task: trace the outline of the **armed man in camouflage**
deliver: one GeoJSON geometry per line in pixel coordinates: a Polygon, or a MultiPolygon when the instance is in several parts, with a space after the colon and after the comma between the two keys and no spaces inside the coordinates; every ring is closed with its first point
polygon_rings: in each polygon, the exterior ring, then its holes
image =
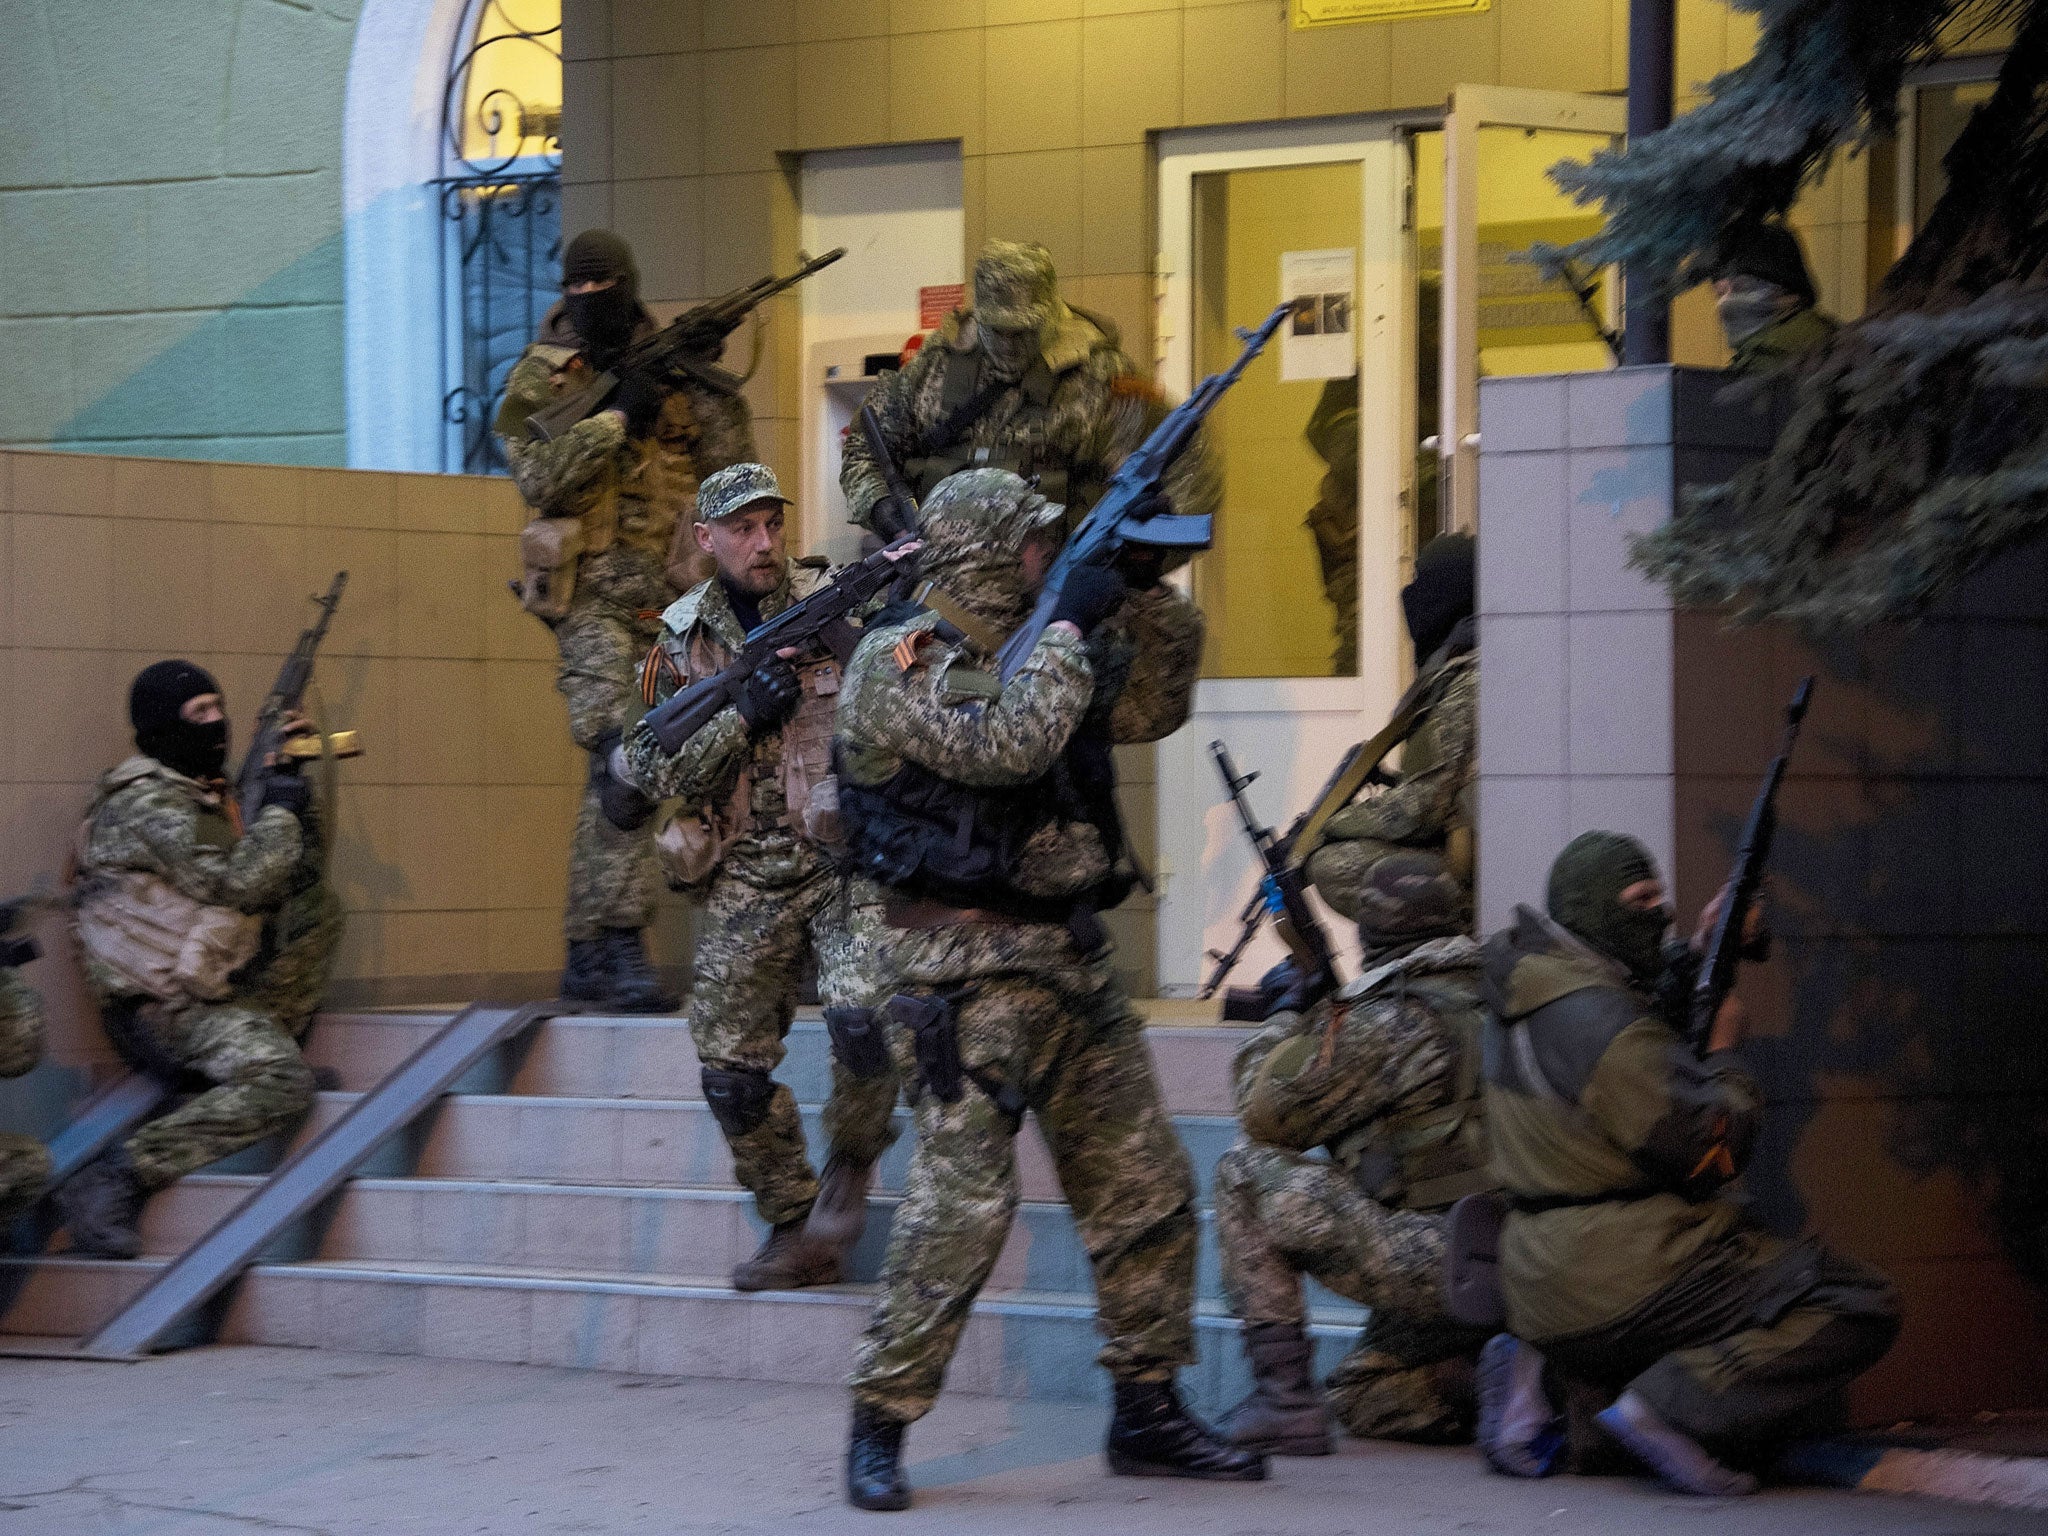
{"type": "MultiPolygon", "coordinates": [[[[1817,1244],[1767,1235],[1728,1194],[1760,1131],[1762,1100],[1735,1052],[1744,1026],[1739,1002],[1729,999],[1698,1056],[1668,1023],[1660,997],[1688,990],[1659,985],[1669,967],[1687,964],[1687,947],[1670,943],[1672,916],[1654,861],[1638,841],[1615,833],[1590,831],[1565,848],[1550,872],[1546,912],[1518,907],[1513,924],[1485,944],[1485,1100],[1495,1164],[1510,1207],[1499,1240],[1499,1272],[1510,1332],[1488,1342],[1481,1363],[1480,1445],[1497,1471],[1539,1477],[1553,1468],[1558,1431],[1542,1389],[1546,1360],[1572,1380],[1619,1395],[1593,1422],[1671,1489],[1715,1497],[1753,1491],[1754,1477],[1723,1462],[1765,1463],[1789,1433],[1810,1428],[1848,1382],[1883,1355],[1899,1331],[1898,1299],[1884,1275],[1817,1244]]],[[[1719,909],[1705,912],[1690,951],[1696,955],[1719,909]]]]}
{"type": "Polygon", "coordinates": [[[1404,614],[1415,649],[1418,674],[1407,700],[1419,701],[1422,710],[1405,741],[1398,785],[1344,807],[1329,818],[1305,868],[1319,895],[1335,910],[1357,921],[1373,865],[1394,851],[1433,856],[1461,884],[1469,888],[1475,863],[1473,840],[1477,767],[1478,660],[1474,614],[1476,587],[1475,543],[1466,535],[1442,535],[1425,546],[1417,558],[1413,581],[1401,592],[1404,614]]]}
{"type": "Polygon", "coordinates": [[[1466,891],[1428,855],[1394,853],[1378,861],[1361,896],[1359,926],[1366,945],[1363,975],[1303,1013],[1281,1011],[1238,1051],[1234,1076],[1245,1135],[1216,1166],[1215,1206],[1226,1293],[1243,1326],[1256,1388],[1218,1428],[1242,1447],[1276,1455],[1322,1455],[1332,1450],[1327,1411],[1314,1385],[1301,1282],[1304,1274],[1373,1310],[1358,1344],[1329,1380],[1329,1394],[1345,1427],[1356,1435],[1442,1443],[1469,1438],[1473,1410],[1472,1367],[1485,1335],[1452,1322],[1444,1313],[1445,1210],[1459,1197],[1492,1187],[1479,1100],[1480,946],[1460,932],[1468,906],[1466,891]]]}
{"type": "MultiPolygon", "coordinates": [[[[0,961],[0,1078],[18,1077],[32,1069],[41,1057],[44,1031],[44,1015],[40,996],[13,965],[0,961]]],[[[50,1175],[51,1161],[43,1144],[31,1136],[10,1132],[0,1132],[0,1228],[36,1201],[50,1175]]]]}
{"type": "Polygon", "coordinates": [[[1161,1102],[1140,1020],[1112,978],[1097,912],[1129,892],[1114,804],[1113,743],[1159,740],[1190,711],[1202,628],[1194,608],[1164,584],[1132,592],[1118,573],[1089,566],[1072,572],[1053,622],[1009,684],[989,669],[1000,639],[1025,616],[1060,539],[1064,513],[1005,470],[973,470],[947,479],[922,508],[922,572],[948,597],[962,628],[919,609],[888,609],[871,624],[848,668],[838,719],[839,789],[859,891],[854,915],[889,961],[899,993],[888,1005],[900,1071],[915,1088],[916,1151],[886,1258],[882,1294],[855,1358],[848,1500],[867,1510],[908,1507],[901,1463],[903,1429],[930,1409],[973,1303],[1000,1251],[1020,1197],[1013,1144],[1027,1108],[1036,1115],[1093,1266],[1116,1404],[1106,1449],[1113,1472],[1252,1480],[1263,1475],[1263,1461],[1225,1445],[1180,1406],[1173,1377],[1193,1360],[1194,1178],[1161,1102]]]}
{"type": "MultiPolygon", "coordinates": [[[[146,667],[131,688],[130,711],[138,752],[102,776],[80,837],[74,921],[89,981],[99,997],[110,1042],[131,1065],[173,1085],[195,1080],[212,1085],[179,1108],[149,1123],[62,1186],[57,1203],[76,1253],[128,1258],[138,1252],[137,1215],[147,1194],[293,1124],[310,1108],[316,1083],[298,1045],[317,1009],[341,926],[340,905],[325,882],[326,848],[312,786],[287,768],[269,775],[260,812],[245,830],[224,780],[229,734],[220,687],[207,672],[175,659],[146,667]]],[[[310,726],[287,717],[287,735],[310,726]]]]}
{"type": "MultiPolygon", "coordinates": [[[[563,564],[527,588],[529,608],[553,628],[561,659],[556,685],[567,699],[572,739],[591,756],[593,775],[618,734],[638,716],[638,666],[659,634],[659,613],[702,574],[679,530],[689,524],[698,482],[714,470],[753,457],[748,411],[742,399],[691,381],[678,387],[629,374],[611,406],[547,442],[528,437],[526,418],[563,392],[579,388],[655,325],[638,296],[638,275],[629,246],[607,230],[578,234],[563,253],[563,296],[510,374],[496,427],[518,488],[536,517],[523,542],[553,549],[563,564]]],[[[659,880],[647,829],[621,831],[604,821],[594,780],[580,806],[570,847],[563,998],[631,1012],[661,1012],[676,1006],[648,959],[643,933],[653,918],[659,880]]]]}
{"type": "MultiPolygon", "coordinates": [[[[909,494],[922,502],[949,475],[970,467],[1002,468],[1035,482],[1042,495],[1065,506],[1070,528],[1095,503],[1115,469],[1165,413],[1159,393],[1120,349],[1116,325],[1062,301],[1050,255],[1043,245],[991,239],[974,266],[974,307],[954,313],[901,371],[889,376],[870,396],[889,452],[909,494]]],[[[885,538],[914,527],[914,509],[899,505],[864,435],[856,428],[844,437],[841,483],[854,521],[885,538]]],[[[1214,513],[1220,487],[1199,438],[1177,461],[1165,486],[1178,512],[1214,513]]]]}
{"type": "MultiPolygon", "coordinates": [[[[629,732],[618,755],[623,777],[649,802],[674,798],[682,802],[658,839],[673,883],[705,894],[689,1018],[707,1100],[731,1150],[738,1178],[771,1230],[761,1249],[734,1271],[739,1290],[781,1289],[836,1282],[843,1252],[861,1233],[873,1165],[892,1140],[896,1081],[885,1055],[867,1073],[859,1042],[877,1040],[865,1008],[878,1000],[874,956],[860,953],[848,929],[847,885],[830,856],[840,839],[829,752],[841,670],[830,658],[801,667],[778,655],[754,671],[737,699],[670,755],[643,722],[629,732]],[[783,1058],[805,960],[815,957],[835,1047],[834,1088],[823,1115],[829,1154],[822,1181],[812,1170],[794,1097],[770,1075],[783,1058]]],[[[728,667],[749,632],[805,596],[818,582],[817,571],[790,560],[785,551],[785,498],[767,466],[743,462],[710,475],[699,492],[695,537],[717,570],[662,615],[662,639],[648,657],[644,698],[655,703],[728,667]]]]}
{"type": "Polygon", "coordinates": [[[1359,604],[1359,377],[1355,374],[1326,381],[1304,432],[1305,442],[1327,467],[1305,525],[1314,543],[1325,596],[1332,607],[1335,642],[1331,662],[1331,676],[1350,677],[1358,674],[1359,604]]]}

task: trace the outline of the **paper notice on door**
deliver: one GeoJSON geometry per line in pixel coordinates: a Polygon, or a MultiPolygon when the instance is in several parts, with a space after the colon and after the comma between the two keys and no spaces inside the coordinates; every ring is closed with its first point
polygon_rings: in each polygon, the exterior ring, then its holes
{"type": "Polygon", "coordinates": [[[1285,382],[1350,377],[1357,369],[1357,343],[1354,335],[1355,253],[1351,248],[1330,249],[1282,252],[1280,259],[1280,291],[1282,299],[1298,301],[1296,311],[1283,326],[1279,377],[1285,382]]]}

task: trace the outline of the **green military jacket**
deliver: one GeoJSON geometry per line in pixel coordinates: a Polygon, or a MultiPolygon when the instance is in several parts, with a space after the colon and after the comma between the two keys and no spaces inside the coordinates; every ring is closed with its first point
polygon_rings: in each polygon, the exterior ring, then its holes
{"type": "Polygon", "coordinates": [[[1809,306],[1800,309],[1748,337],[1734,349],[1730,370],[1738,373],[1763,374],[1775,372],[1791,360],[1828,342],[1840,328],[1839,323],[1817,309],[1809,306]]]}
{"type": "Polygon", "coordinates": [[[1731,1052],[1699,1059],[1658,1015],[1652,999],[1616,964],[1532,908],[1520,907],[1513,923],[1485,946],[1484,1094],[1496,1176],[1512,1207],[1501,1238],[1501,1273],[1511,1331],[1535,1342],[1606,1328],[1672,1284],[1724,1268],[1726,1249],[1747,1246],[1743,1213],[1720,1193],[1736,1178],[1754,1143],[1761,1111],[1758,1090],[1731,1052]]]}
{"type": "Polygon", "coordinates": [[[1307,1011],[1275,1014],[1239,1048],[1233,1067],[1237,1107],[1245,1132],[1253,1140],[1298,1153],[1321,1147],[1382,1204],[1417,1210],[1440,1210],[1462,1196],[1492,1187],[1479,1093],[1480,946],[1460,935],[1429,942],[1374,968],[1307,1011]]]}
{"type": "Polygon", "coordinates": [[[1474,649],[1444,661],[1428,685],[1433,695],[1419,724],[1402,749],[1400,782],[1384,792],[1356,801],[1331,817],[1323,830],[1325,841],[1368,839],[1441,852],[1459,830],[1469,831],[1474,820],[1471,796],[1477,773],[1478,652],[1474,649]]]}

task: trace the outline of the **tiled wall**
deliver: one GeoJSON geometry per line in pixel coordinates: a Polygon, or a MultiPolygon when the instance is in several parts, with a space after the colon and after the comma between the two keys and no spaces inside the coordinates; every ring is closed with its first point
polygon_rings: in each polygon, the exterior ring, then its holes
{"type": "Polygon", "coordinates": [[[1667,519],[1675,485],[1721,480],[1768,443],[1775,419],[1718,401],[1719,375],[1643,368],[1618,374],[1487,382],[1482,388],[1481,906],[1484,925],[1503,923],[1515,902],[1540,902],[1549,861],[1573,833],[1604,826],[1642,835],[1676,877],[1679,911],[1689,920],[1720,885],[1797,679],[1814,672],[1818,690],[1784,791],[1774,860],[1776,959],[1743,975],[1753,1026],[1743,1055],[1765,1085],[1772,1112],[1748,1180],[1760,1215],[1784,1231],[1807,1227],[1892,1273],[1907,1300],[1907,1333],[1857,1399],[1868,1416],[2043,1405],[2048,1391],[2048,1217],[2037,1152],[2048,1132],[2048,1054],[2039,1049],[2048,981],[2048,821],[2039,812],[2048,773],[2048,543],[2001,557],[1919,625],[1827,638],[1773,624],[1732,632],[1718,613],[1682,612],[1625,564],[1625,537],[1667,519]]]}
{"type": "MultiPolygon", "coordinates": [[[[20,891],[39,875],[61,871],[95,777],[130,751],[125,688],[141,665],[183,654],[211,668],[224,684],[238,740],[332,573],[346,567],[351,580],[315,673],[320,716],[331,727],[359,727],[367,755],[343,764],[333,876],[350,916],[337,967],[338,998],[467,998],[484,990],[549,991],[559,966],[567,836],[585,763],[569,744],[550,634],[507,594],[523,512],[507,480],[197,463],[60,453],[0,453],[0,814],[0,891],[20,891]]],[[[55,922],[41,925],[54,953],[30,973],[59,1005],[51,1055],[58,1064],[88,1064],[105,1054],[55,922]]]]}

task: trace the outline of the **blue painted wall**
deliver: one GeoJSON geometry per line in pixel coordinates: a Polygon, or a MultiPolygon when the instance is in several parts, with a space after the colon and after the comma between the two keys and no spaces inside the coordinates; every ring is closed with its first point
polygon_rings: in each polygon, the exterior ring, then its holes
{"type": "Polygon", "coordinates": [[[340,169],[344,86],[359,0],[184,0],[13,0],[0,59],[0,355],[9,359],[9,388],[0,394],[0,446],[50,444],[118,453],[307,464],[345,463],[340,169]]]}

